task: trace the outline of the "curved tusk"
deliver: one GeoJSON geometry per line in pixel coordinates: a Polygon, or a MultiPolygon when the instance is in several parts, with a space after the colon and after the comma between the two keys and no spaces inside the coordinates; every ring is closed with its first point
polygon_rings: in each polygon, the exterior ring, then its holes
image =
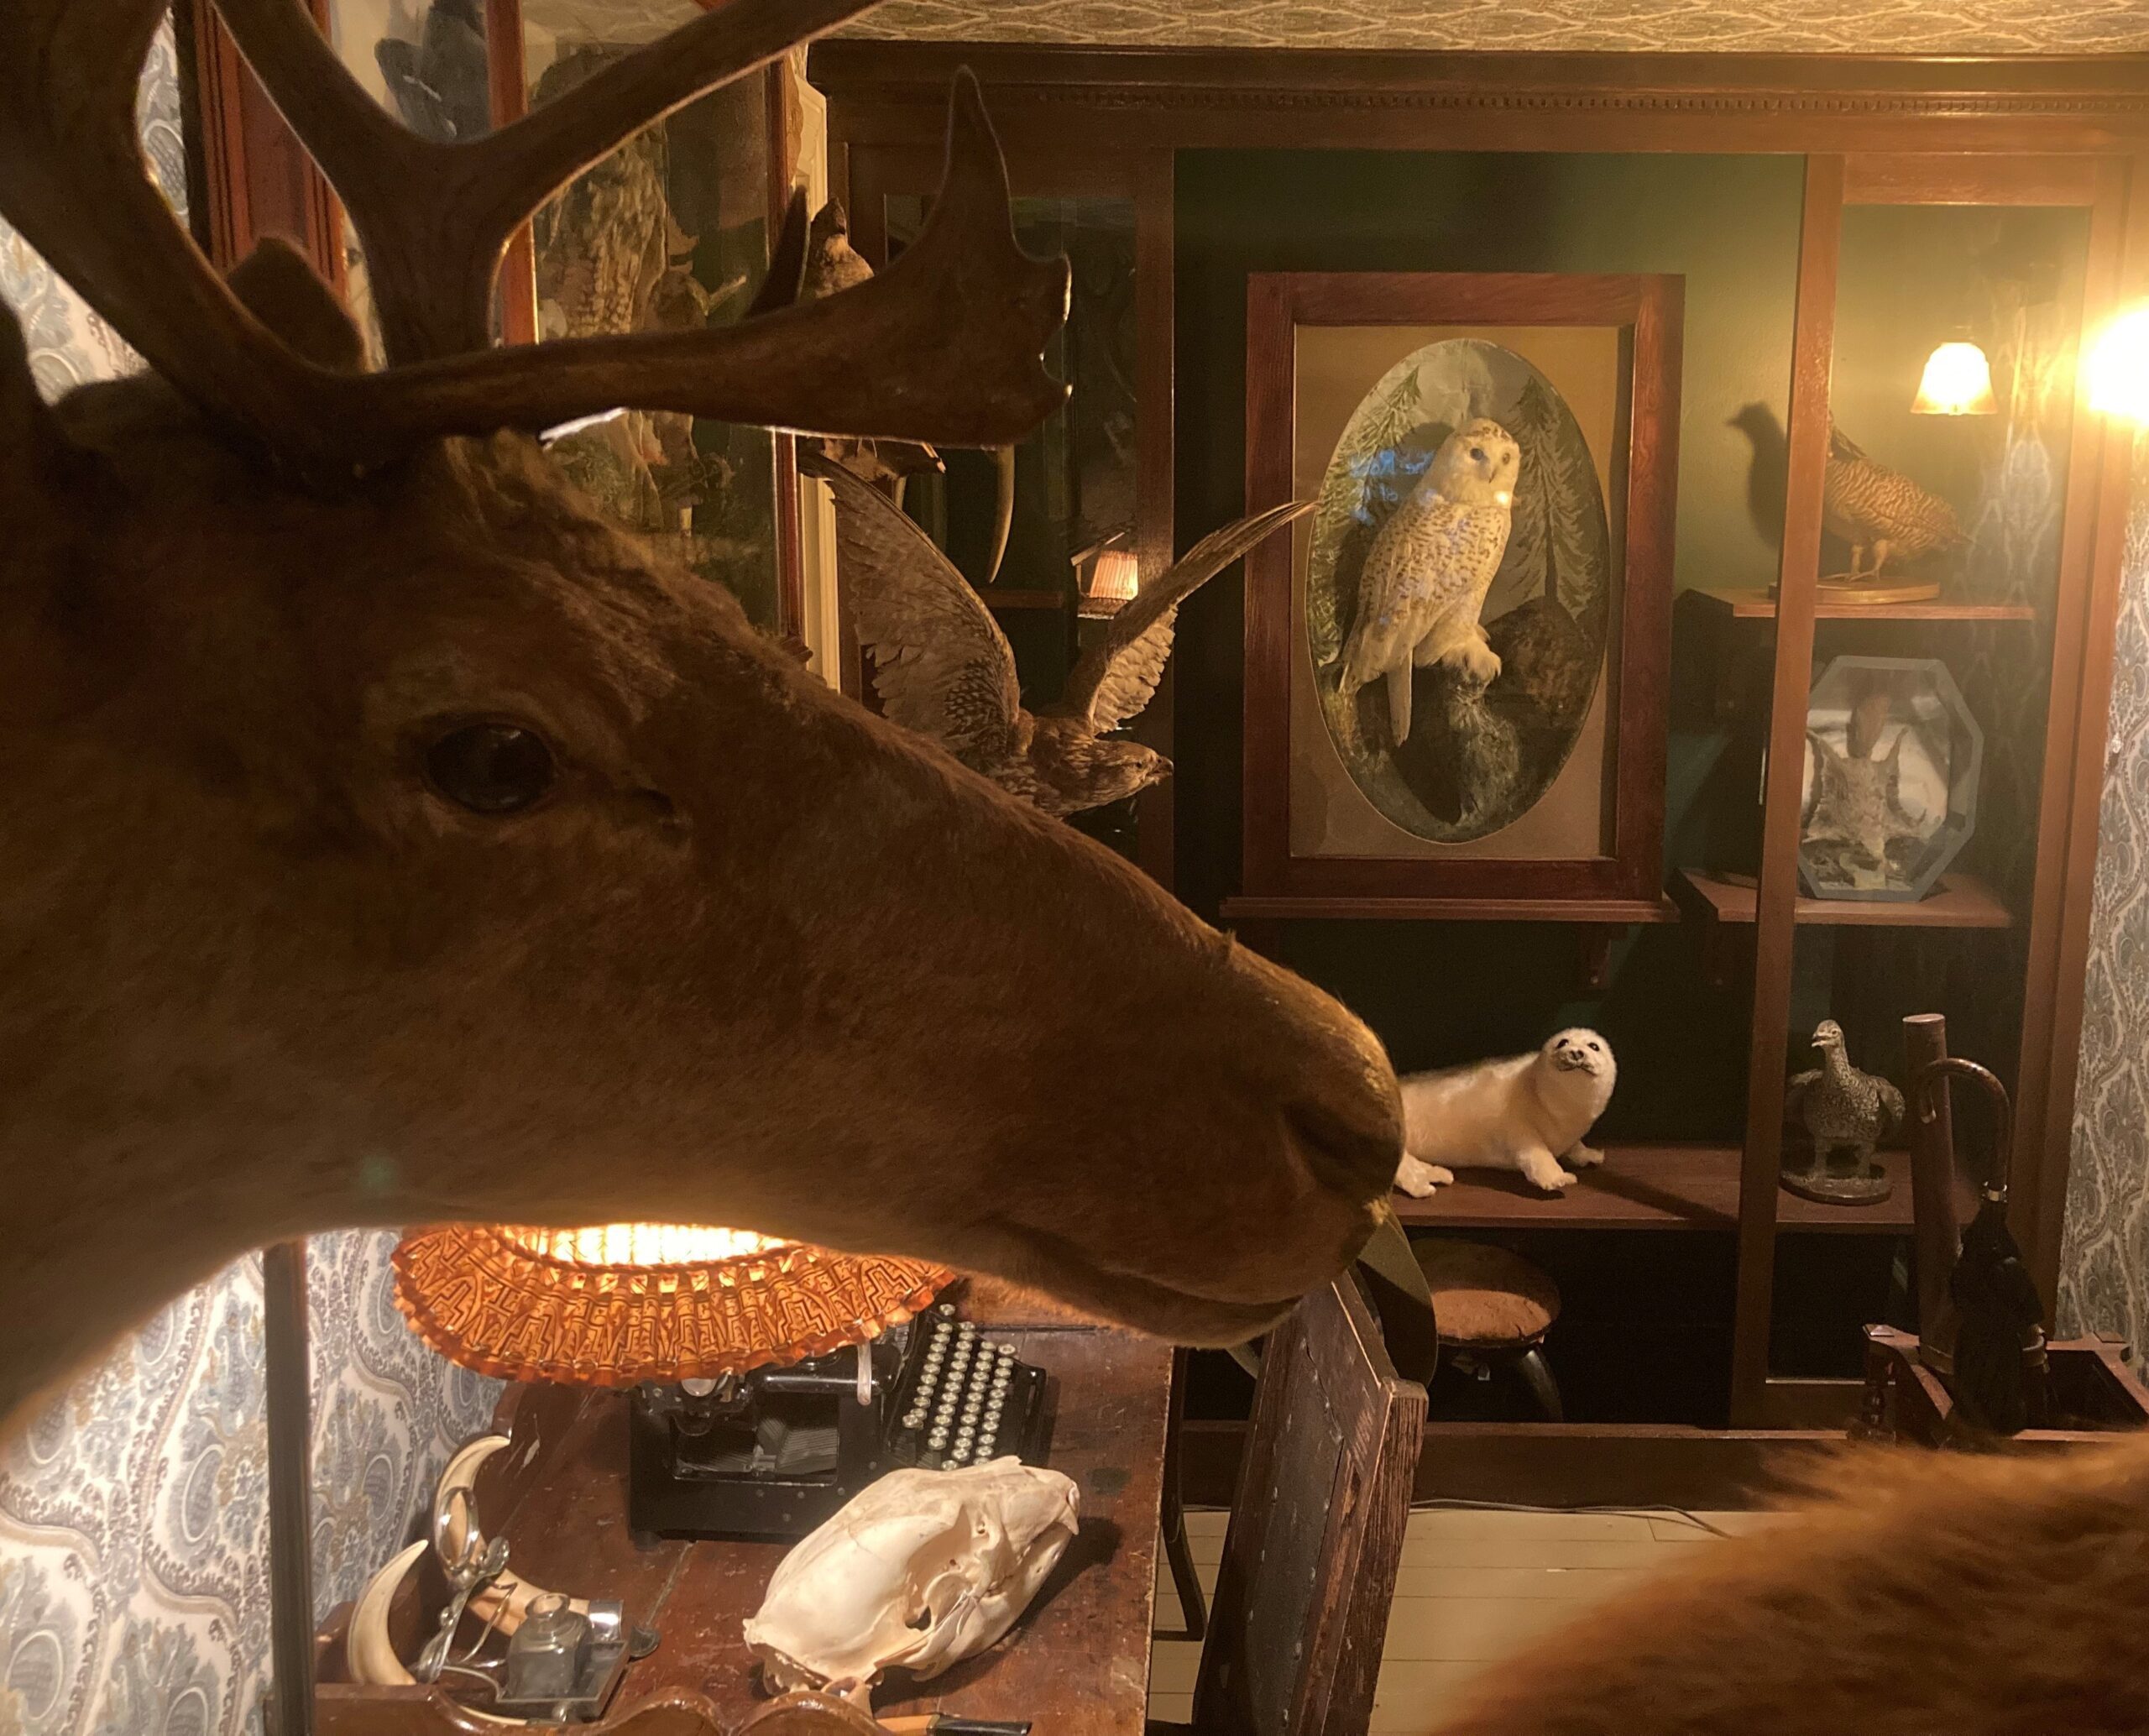
{"type": "MultiPolygon", "coordinates": [[[[388,1615],[396,1592],[415,1564],[431,1545],[422,1540],[406,1548],[375,1574],[363,1590],[349,1619],[345,1647],[347,1665],[352,1681],[359,1686],[416,1686],[417,1683],[397,1655],[388,1632],[388,1615]]],[[[515,1726],[524,1722],[489,1713],[472,1707],[458,1705],[464,1717],[489,1725],[515,1726]]]]}
{"type": "Polygon", "coordinates": [[[422,1540],[405,1549],[368,1582],[353,1608],[347,1634],[346,1651],[349,1671],[354,1682],[361,1685],[390,1686],[415,1686],[415,1681],[396,1655],[388,1634],[387,1618],[395,1592],[429,1545],[422,1540]]]}
{"type": "MultiPolygon", "coordinates": [[[[511,1444],[508,1437],[494,1435],[473,1441],[451,1457],[437,1487],[432,1511],[432,1535],[445,1568],[463,1559],[471,1542],[474,1503],[472,1495],[479,1470],[491,1457],[511,1444]]],[[[551,1595],[545,1589],[509,1573],[472,1597],[467,1608],[471,1617],[496,1628],[504,1637],[510,1637],[520,1628],[536,1599],[551,1595]]],[[[588,1600],[571,1597],[567,1606],[578,1613],[588,1614],[588,1600]]],[[[484,1547],[483,1535],[478,1534],[478,1548],[484,1547]]]]}
{"type": "Polygon", "coordinates": [[[995,448],[995,510],[992,545],[986,578],[986,584],[996,582],[1003,567],[1011,537],[1016,501],[1017,471],[1017,452],[1014,447],[995,448]]]}
{"type": "Polygon", "coordinates": [[[431,1534],[446,1566],[463,1559],[468,1545],[474,1484],[478,1471],[489,1459],[511,1444],[508,1437],[496,1435],[481,1437],[462,1448],[449,1459],[437,1487],[432,1509],[431,1534]]]}

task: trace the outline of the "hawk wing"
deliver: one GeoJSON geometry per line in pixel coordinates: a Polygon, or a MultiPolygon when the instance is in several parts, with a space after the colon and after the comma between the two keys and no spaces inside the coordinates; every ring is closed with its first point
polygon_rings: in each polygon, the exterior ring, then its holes
{"type": "Polygon", "coordinates": [[[988,770],[1020,754],[1025,724],[1012,648],[975,591],[918,526],[871,485],[831,460],[802,448],[800,468],[828,482],[836,498],[840,584],[853,611],[858,637],[876,659],[875,685],[891,719],[937,742],[973,769],[988,770]]]}
{"type": "Polygon", "coordinates": [[[1408,662],[1416,647],[1442,616],[1458,608],[1477,606],[1498,567],[1498,552],[1489,564],[1473,558],[1472,523],[1474,509],[1438,495],[1422,504],[1409,499],[1388,520],[1375,539],[1361,573],[1359,608],[1343,653],[1342,685],[1346,693],[1408,662]]]}
{"type": "Polygon", "coordinates": [[[1143,709],[1153,697],[1174,645],[1179,605],[1202,585],[1250,552],[1276,531],[1310,510],[1315,502],[1286,504],[1241,520],[1205,537],[1113,619],[1106,634],[1086,651],[1071,672],[1054,714],[1085,719],[1099,734],[1119,729],[1143,709]]]}

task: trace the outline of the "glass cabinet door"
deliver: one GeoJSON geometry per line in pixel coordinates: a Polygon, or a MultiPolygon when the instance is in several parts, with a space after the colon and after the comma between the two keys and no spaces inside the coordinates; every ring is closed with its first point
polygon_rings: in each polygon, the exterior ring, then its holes
{"type": "MultiPolygon", "coordinates": [[[[1012,213],[1019,244],[1033,257],[1066,256],[1072,269],[1069,316],[1044,355],[1046,369],[1073,388],[1067,404],[1012,452],[944,452],[944,472],[909,478],[903,504],[982,595],[1015,651],[1025,706],[1035,710],[1056,702],[1077,659],[1169,558],[1169,486],[1143,479],[1143,441],[1169,439],[1169,430],[1142,423],[1142,380],[1169,346],[1167,329],[1149,349],[1137,261],[1144,245],[1142,202],[1132,168],[1077,177],[1091,191],[1017,194],[1012,213]]],[[[1070,816],[1070,823],[1136,860],[1168,885],[1172,875],[1169,782],[1142,796],[1070,816]]],[[[893,259],[922,232],[932,199],[907,191],[881,194],[856,216],[856,239],[870,258],[893,259]]],[[[1171,695],[1168,668],[1165,685],[1126,733],[1169,756],[1171,695]]]]}
{"type": "MultiPolygon", "coordinates": [[[[1821,1421],[1859,1373],[1864,1323],[1917,1326],[1910,1143],[1915,1080],[1905,1019],[1941,1014],[1948,1051],[1988,1066],[2017,1098],[2039,1086],[2031,1007],[2057,850],[2045,820],[2047,779],[2067,775],[2069,744],[2053,734],[2055,646],[2078,630],[2087,604],[2097,431],[2083,409],[2078,363],[2110,217],[2099,215],[2097,177],[1994,162],[1939,174],[1901,160],[1815,161],[1843,180],[1830,236],[1808,238],[1801,277],[1802,331],[1826,358],[1794,395],[1787,553],[1775,618],[1773,723],[1763,749],[1762,883],[1775,880],[1778,913],[1758,910],[1754,1028],[1785,1033],[1780,1056],[1757,1038],[1749,1085],[1747,1190],[1774,1179],[1770,1200],[1744,1200],[1739,1367],[1734,1373],[1734,1422],[1821,1421]],[[1780,1086],[1780,1125],[1760,1125],[1780,1086]]],[[[1985,1105],[1957,1094],[1955,1209],[1966,1222],[1974,1184],[1997,1177],[1996,1124],[1985,1105]]],[[[2028,1235],[2041,1166],[2057,1163],[2026,1125],[2013,1153],[2017,1231],[2028,1235]]]]}
{"type": "MultiPolygon", "coordinates": [[[[777,144],[768,78],[756,75],[709,92],[641,132],[573,180],[512,244],[502,269],[498,330],[508,342],[725,325],[744,316],[768,267],[772,193],[789,175],[771,171],[777,144]]],[[[596,71],[696,15],[688,0],[597,0],[590,6],[539,0],[488,11],[482,32],[454,6],[331,0],[327,28],[340,59],[373,98],[413,131],[442,143],[468,139],[564,95],[596,71]],[[493,74],[520,57],[521,76],[493,74]]],[[[624,410],[556,442],[552,449],[573,479],[624,525],[661,540],[701,575],[728,586],[764,631],[796,630],[784,618],[784,568],[797,559],[795,540],[779,523],[779,442],[768,432],[673,413],[624,410]]],[[[346,224],[346,285],[363,323],[369,308],[363,252],[346,224]]]]}

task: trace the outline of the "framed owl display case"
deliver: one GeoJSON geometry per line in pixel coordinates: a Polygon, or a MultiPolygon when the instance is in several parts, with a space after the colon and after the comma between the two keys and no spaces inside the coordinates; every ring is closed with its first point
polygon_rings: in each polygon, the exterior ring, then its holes
{"type": "Polygon", "coordinates": [[[1301,273],[1253,275],[1248,286],[1247,494],[1250,509],[1296,498],[1318,503],[1292,539],[1276,538],[1247,562],[1243,915],[1425,913],[1608,923],[1655,920],[1661,911],[1661,855],[1683,285],[1676,275],[1301,273]]]}

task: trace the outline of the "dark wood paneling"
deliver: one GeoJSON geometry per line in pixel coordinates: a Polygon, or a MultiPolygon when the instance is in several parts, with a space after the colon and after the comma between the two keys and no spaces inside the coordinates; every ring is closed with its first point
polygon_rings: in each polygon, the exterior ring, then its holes
{"type": "MultiPolygon", "coordinates": [[[[340,289],[342,280],[341,217],[332,192],[243,58],[207,0],[180,0],[189,10],[202,166],[207,184],[198,191],[206,207],[201,226],[211,259],[221,272],[231,269],[263,239],[275,236],[294,245],[328,282],[340,289]]],[[[325,28],[325,0],[307,0],[311,13],[325,28]]]]}
{"type": "MultiPolygon", "coordinates": [[[[520,0],[485,0],[485,18],[490,120],[496,128],[523,117],[528,110],[525,56],[520,0]]],[[[510,344],[535,342],[537,337],[533,235],[527,222],[518,229],[505,250],[499,270],[502,336],[510,344]]]]}
{"type": "Polygon", "coordinates": [[[1861,154],[1846,160],[1844,196],[1846,205],[1937,205],[2089,207],[2097,202],[2102,159],[2089,156],[2025,157],[1998,162],[1947,154],[1861,154]]]}

